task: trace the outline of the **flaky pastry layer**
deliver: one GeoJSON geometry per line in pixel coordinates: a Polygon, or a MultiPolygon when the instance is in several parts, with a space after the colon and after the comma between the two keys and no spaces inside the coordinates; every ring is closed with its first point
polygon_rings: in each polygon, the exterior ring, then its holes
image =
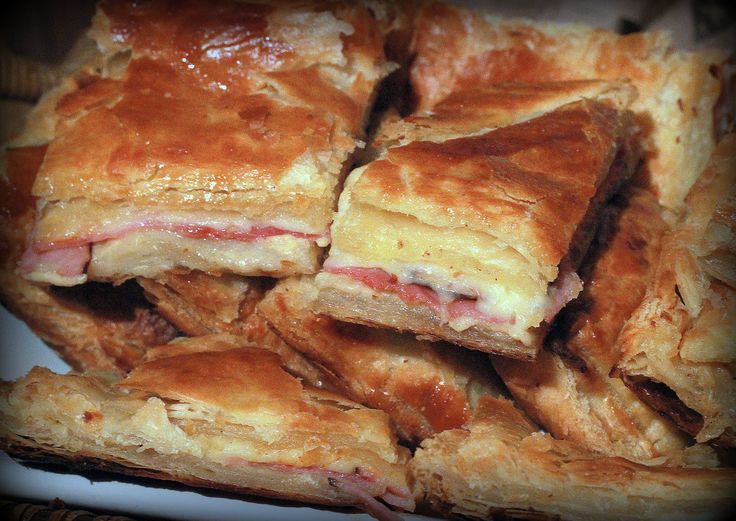
{"type": "Polygon", "coordinates": [[[679,426],[702,442],[713,441],[732,447],[736,444],[736,383],[734,369],[736,358],[736,281],[734,270],[736,225],[734,209],[736,205],[736,136],[730,134],[719,144],[706,169],[688,194],[685,217],[665,239],[654,278],[643,301],[626,325],[617,342],[623,356],[617,367],[625,382],[655,407],[675,420],[679,426]]]}
{"type": "Polygon", "coordinates": [[[332,394],[308,388],[282,370],[277,356],[264,350],[241,346],[233,336],[230,350],[189,354],[158,359],[142,364],[120,382],[110,385],[88,376],[57,375],[39,367],[14,384],[4,383],[0,403],[3,446],[22,455],[31,450],[74,461],[89,459],[123,467],[129,473],[155,476],[214,487],[325,504],[380,507],[373,497],[384,497],[389,503],[410,509],[413,505],[407,492],[403,464],[407,455],[395,444],[384,413],[369,410],[332,394]]]}
{"type": "Polygon", "coordinates": [[[736,472],[732,469],[673,468],[640,465],[621,458],[604,456],[536,431],[534,427],[510,402],[484,398],[487,415],[476,419],[468,428],[446,431],[425,442],[409,464],[411,478],[418,497],[446,515],[475,519],[494,519],[501,515],[523,519],[608,520],[632,519],[657,520],[721,519],[734,507],[733,488],[736,483],[736,472]]]}
{"type": "Polygon", "coordinates": [[[686,52],[676,50],[668,33],[654,31],[623,35],[578,24],[566,24],[518,19],[504,19],[435,2],[425,6],[418,15],[413,49],[416,54],[410,75],[421,109],[429,109],[446,96],[483,85],[513,82],[531,83],[594,79],[605,80],[629,79],[639,93],[632,107],[643,131],[647,151],[646,164],[660,203],[669,208],[678,207],[707,162],[718,137],[716,127],[722,116],[714,113],[725,77],[726,53],[718,50],[686,52]]]}
{"type": "Polygon", "coordinates": [[[618,197],[610,209],[582,271],[584,275],[584,289],[580,297],[558,317],[557,323],[546,340],[546,347],[532,364],[501,357],[494,358],[494,366],[508,388],[527,413],[556,438],[569,440],[589,449],[611,456],[619,456],[635,461],[645,461],[675,453],[684,448],[687,441],[674,424],[644,403],[618,379],[609,377],[610,370],[620,361],[615,341],[622,327],[642,300],[655,269],[660,249],[660,239],[669,229],[661,215],[662,210],[653,194],[635,188],[618,197]]]}

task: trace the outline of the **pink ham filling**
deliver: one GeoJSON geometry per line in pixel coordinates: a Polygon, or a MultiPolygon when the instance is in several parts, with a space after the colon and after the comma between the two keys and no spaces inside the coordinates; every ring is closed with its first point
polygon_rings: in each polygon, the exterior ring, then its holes
{"type": "MultiPolygon", "coordinates": [[[[437,316],[455,319],[462,317],[469,317],[479,322],[498,324],[515,324],[515,316],[490,315],[478,309],[477,299],[465,297],[459,297],[447,303],[443,303],[436,292],[429,287],[417,284],[411,284],[399,283],[397,277],[379,268],[347,267],[333,267],[326,264],[324,270],[330,273],[349,276],[374,290],[393,293],[406,303],[412,305],[420,304],[431,308],[437,316]]],[[[551,289],[550,295],[553,299],[545,314],[545,321],[550,322],[566,303],[575,298],[582,288],[582,284],[576,274],[570,271],[560,276],[551,289]]]]}
{"type": "Polygon", "coordinates": [[[82,275],[90,259],[90,251],[89,247],[85,245],[58,249],[49,251],[37,252],[33,247],[29,247],[24,253],[20,262],[20,268],[23,273],[30,273],[37,270],[42,267],[50,267],[58,275],[62,277],[74,277],[82,275]]]}
{"type": "Polygon", "coordinates": [[[418,304],[428,306],[437,316],[446,316],[452,319],[463,317],[470,317],[480,322],[502,324],[500,323],[514,324],[516,318],[512,316],[490,315],[478,309],[476,299],[461,296],[447,303],[443,303],[436,292],[429,287],[417,284],[411,284],[399,283],[397,277],[379,268],[345,267],[333,267],[325,265],[325,271],[335,274],[347,275],[372,289],[396,294],[403,301],[408,304],[414,305],[418,304]]]}
{"type": "Polygon", "coordinates": [[[150,220],[111,228],[101,232],[67,240],[50,242],[34,241],[24,254],[20,264],[22,273],[32,273],[43,266],[64,277],[73,277],[82,275],[90,258],[90,244],[121,238],[135,231],[168,231],[184,237],[199,239],[211,239],[247,242],[280,235],[290,235],[297,238],[316,240],[327,234],[311,234],[286,230],[272,226],[256,226],[245,229],[230,227],[220,229],[205,225],[190,225],[150,220]]]}
{"type": "Polygon", "coordinates": [[[313,466],[307,467],[298,467],[294,465],[253,462],[234,455],[226,460],[226,465],[239,466],[262,466],[276,471],[290,473],[305,473],[328,479],[329,484],[353,497],[355,506],[359,506],[378,519],[384,521],[400,521],[401,518],[370,494],[369,489],[377,486],[384,491],[378,497],[390,505],[406,511],[413,511],[415,505],[413,497],[408,489],[394,487],[387,484],[385,479],[379,479],[374,473],[358,467],[355,473],[349,474],[313,466]]]}

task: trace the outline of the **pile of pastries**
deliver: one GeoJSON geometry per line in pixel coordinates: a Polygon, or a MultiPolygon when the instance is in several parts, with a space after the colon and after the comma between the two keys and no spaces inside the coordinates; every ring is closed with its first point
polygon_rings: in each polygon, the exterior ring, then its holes
{"type": "Polygon", "coordinates": [[[23,131],[1,151],[0,295],[4,304],[76,369],[62,376],[39,366],[17,381],[0,384],[0,446],[14,458],[111,471],[246,494],[364,510],[381,519],[394,519],[399,511],[478,519],[719,519],[736,506],[736,469],[729,467],[736,444],[736,156],[733,66],[724,50],[678,51],[662,31],[621,35],[585,26],[500,18],[435,2],[345,1],[267,2],[102,0],[88,30],[88,51],[74,73],[40,98],[23,131]]]}

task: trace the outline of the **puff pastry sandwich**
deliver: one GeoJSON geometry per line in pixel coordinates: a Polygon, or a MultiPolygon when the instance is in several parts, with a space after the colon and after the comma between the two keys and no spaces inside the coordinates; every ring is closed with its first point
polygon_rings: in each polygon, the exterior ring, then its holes
{"type": "Polygon", "coordinates": [[[736,136],[729,134],[718,146],[709,164],[686,198],[687,212],[678,227],[664,239],[663,250],[653,279],[642,302],[626,325],[619,338],[618,345],[622,357],[617,370],[627,384],[653,407],[671,418],[682,428],[701,442],[714,441],[729,447],[736,447],[736,386],[734,378],[734,363],[736,359],[736,189],[736,136]]]}
{"type": "Polygon", "coordinates": [[[494,357],[494,367],[514,396],[532,418],[557,438],[571,441],[604,454],[640,461],[673,454],[684,448],[687,441],[676,426],[644,403],[618,379],[609,377],[609,373],[620,360],[615,341],[624,324],[642,300],[655,269],[660,251],[660,238],[670,229],[661,216],[662,209],[652,194],[640,189],[632,189],[618,196],[608,211],[607,225],[603,226],[582,271],[584,279],[584,290],[578,299],[562,312],[534,364],[501,357],[494,357]]]}
{"type": "Polygon", "coordinates": [[[511,402],[485,397],[483,411],[468,428],[446,431],[423,443],[409,464],[411,481],[420,500],[429,502],[437,512],[465,519],[492,519],[503,518],[549,520],[666,520],[723,519],[736,505],[733,492],[736,481],[736,471],[730,469],[647,466],[589,451],[567,441],[558,440],[538,431],[511,402]]]}
{"type": "Polygon", "coordinates": [[[284,340],[314,365],[326,373],[325,380],[344,395],[367,406],[388,412],[402,439],[415,444],[438,432],[464,425],[472,417],[480,397],[485,395],[500,396],[503,391],[486,356],[450,345],[440,345],[416,340],[410,335],[343,322],[316,313],[315,307],[318,291],[311,276],[282,280],[258,305],[258,311],[284,340]]]}
{"type": "MultiPolygon", "coordinates": [[[[148,347],[169,341],[177,335],[175,327],[161,316],[145,299],[140,289],[133,282],[117,287],[99,283],[73,288],[57,288],[36,285],[19,276],[17,267],[29,240],[36,212],[31,187],[45,155],[48,141],[53,134],[53,118],[50,114],[58,91],[44,98],[32,114],[27,129],[0,153],[0,300],[7,309],[26,323],[31,330],[58,351],[64,360],[77,370],[123,373],[141,361],[148,347]]],[[[75,80],[69,79],[67,83],[75,85],[75,80]]]]}
{"type": "Polygon", "coordinates": [[[365,5],[351,2],[329,4],[288,2],[255,4],[193,0],[180,5],[158,0],[142,4],[126,0],[101,1],[90,32],[102,54],[102,71],[62,98],[55,108],[60,121],[32,191],[41,204],[32,242],[23,260],[23,273],[31,280],[71,286],[89,280],[120,281],[137,276],[154,277],[175,268],[199,269],[206,272],[280,276],[317,271],[321,248],[329,243],[328,231],[338,183],[359,140],[377,83],[393,66],[384,58],[384,33],[390,27],[365,5]]]}
{"type": "MultiPolygon", "coordinates": [[[[15,383],[3,383],[0,398],[0,432],[3,448],[12,455],[33,460],[58,460],[86,468],[97,467],[133,475],[176,481],[193,485],[336,506],[360,506],[383,518],[393,518],[385,504],[408,510],[414,509],[405,474],[406,449],[397,446],[384,412],[364,408],[337,395],[307,387],[282,369],[278,356],[267,351],[240,345],[233,339],[230,350],[186,354],[159,358],[141,365],[118,383],[109,384],[90,376],[56,374],[38,367],[15,383]]],[[[205,337],[188,342],[208,342],[205,337]]]]}
{"type": "Polygon", "coordinates": [[[621,36],[612,32],[577,24],[566,24],[518,19],[502,19],[483,12],[464,10],[434,1],[423,8],[417,18],[413,47],[416,57],[410,72],[412,84],[420,109],[430,108],[450,93],[489,84],[512,82],[530,83],[594,79],[609,80],[630,79],[639,94],[632,108],[644,133],[643,139],[646,150],[646,168],[662,205],[673,208],[681,204],[688,190],[705,166],[722,129],[714,130],[724,120],[721,110],[729,108],[718,101],[726,76],[724,69],[727,53],[718,50],[691,52],[678,51],[673,45],[669,33],[653,31],[621,36]]]}
{"type": "Polygon", "coordinates": [[[484,351],[525,359],[534,359],[547,325],[564,305],[578,294],[582,286],[575,270],[591,240],[600,208],[638,163],[628,113],[607,102],[582,99],[514,125],[439,141],[420,140],[387,148],[379,158],[353,171],[348,177],[331,230],[333,247],[316,280],[320,288],[317,309],[338,319],[405,330],[484,351]]]}

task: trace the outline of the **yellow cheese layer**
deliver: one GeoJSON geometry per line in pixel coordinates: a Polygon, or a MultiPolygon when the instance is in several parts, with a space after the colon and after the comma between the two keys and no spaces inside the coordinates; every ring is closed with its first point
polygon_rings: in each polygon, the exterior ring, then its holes
{"type": "Polygon", "coordinates": [[[403,214],[383,211],[371,206],[353,202],[347,210],[338,215],[332,228],[332,246],[329,262],[331,266],[380,268],[396,276],[400,282],[422,284],[431,287],[441,295],[445,293],[477,296],[480,310],[490,315],[514,316],[519,326],[534,327],[540,324],[544,316],[549,280],[544,279],[520,253],[491,236],[463,228],[441,228],[422,223],[413,217],[403,214]]]}

